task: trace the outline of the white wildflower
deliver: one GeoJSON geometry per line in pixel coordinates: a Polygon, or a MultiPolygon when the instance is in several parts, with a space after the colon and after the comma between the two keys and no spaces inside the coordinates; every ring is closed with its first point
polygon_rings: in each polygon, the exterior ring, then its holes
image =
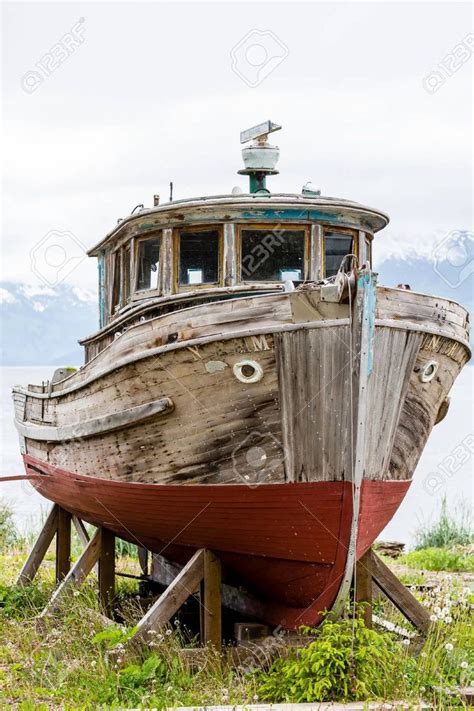
{"type": "Polygon", "coordinates": [[[462,669],[467,669],[469,665],[467,661],[462,661],[460,665],[462,669]]]}
{"type": "Polygon", "coordinates": [[[402,644],[406,646],[409,646],[410,642],[410,640],[408,639],[403,639],[402,644]]]}
{"type": "Polygon", "coordinates": [[[452,644],[448,642],[448,643],[445,644],[445,648],[447,652],[452,652],[454,648],[452,644]]]}
{"type": "Polygon", "coordinates": [[[438,618],[436,614],[432,614],[430,617],[430,621],[435,622],[439,619],[438,618]]]}
{"type": "Polygon", "coordinates": [[[80,594],[81,593],[77,590],[76,589],[73,593],[74,598],[75,597],[78,597],[80,594]]]}
{"type": "Polygon", "coordinates": [[[441,613],[441,608],[439,606],[435,606],[434,608],[434,612],[436,615],[440,615],[441,613]]]}
{"type": "Polygon", "coordinates": [[[254,694],[253,699],[253,701],[257,702],[259,699],[258,694],[254,694]]]}
{"type": "Polygon", "coordinates": [[[167,629],[165,634],[168,636],[170,636],[172,634],[172,630],[171,629],[167,629]]]}
{"type": "Polygon", "coordinates": [[[90,664],[92,666],[90,667],[95,667],[97,663],[96,660],[92,660],[90,664]]]}
{"type": "Polygon", "coordinates": [[[448,616],[445,617],[445,621],[447,624],[451,624],[453,620],[452,621],[452,617],[448,615],[448,616]]]}

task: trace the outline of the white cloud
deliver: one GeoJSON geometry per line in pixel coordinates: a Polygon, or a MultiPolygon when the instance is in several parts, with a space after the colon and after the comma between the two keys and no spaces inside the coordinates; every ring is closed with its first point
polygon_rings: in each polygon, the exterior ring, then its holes
{"type": "MultiPolygon", "coordinates": [[[[434,95],[423,90],[422,78],[463,39],[470,21],[470,8],[460,3],[354,3],[307,3],[298,12],[292,3],[274,3],[270,16],[264,3],[252,6],[252,18],[237,4],[200,3],[186,6],[187,22],[183,24],[181,3],[143,3],[138,14],[129,2],[115,5],[113,34],[109,32],[110,9],[98,3],[86,4],[85,41],[32,95],[21,90],[20,79],[77,20],[67,4],[9,5],[4,121],[6,134],[4,253],[12,280],[32,281],[30,252],[50,230],[68,230],[90,248],[139,202],[149,206],[155,193],[167,201],[169,180],[173,180],[176,198],[229,192],[234,185],[246,186],[246,179],[235,174],[241,167],[239,131],[268,117],[284,126],[274,139],[281,146],[280,174],[270,180],[272,191],[299,192],[308,178],[320,185],[324,194],[351,198],[388,212],[393,222],[377,237],[376,246],[385,255],[411,255],[414,249],[429,255],[433,240],[454,229],[466,229],[471,222],[472,60],[461,67],[434,95]],[[232,72],[230,52],[252,27],[270,30],[288,46],[289,56],[254,90],[232,72]],[[160,27],[160,42],[156,42],[157,21],[160,27]],[[177,46],[175,28],[181,31],[177,46]],[[128,37],[125,53],[122,36],[128,37]]],[[[70,283],[93,290],[97,277],[95,260],[85,260],[67,276],[70,283]]]]}

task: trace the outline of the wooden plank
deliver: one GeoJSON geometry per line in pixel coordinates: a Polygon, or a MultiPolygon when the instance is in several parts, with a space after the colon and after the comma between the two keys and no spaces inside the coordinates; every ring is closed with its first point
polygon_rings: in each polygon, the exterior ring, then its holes
{"type": "Polygon", "coordinates": [[[221,581],[222,577],[220,560],[209,550],[205,550],[204,555],[204,595],[201,601],[203,608],[203,621],[202,638],[204,645],[211,645],[220,652],[222,643],[221,598],[221,581]]]}
{"type": "Polygon", "coordinates": [[[113,603],[115,595],[115,537],[114,533],[107,529],[101,529],[101,543],[99,561],[99,597],[101,606],[106,615],[111,617],[113,612],[113,603]]]}
{"type": "Polygon", "coordinates": [[[49,602],[39,617],[43,617],[56,611],[58,607],[67,594],[74,587],[79,587],[85,579],[99,559],[101,544],[101,530],[99,527],[96,532],[81,555],[68,574],[53,594],[49,602]]]}
{"type": "Polygon", "coordinates": [[[364,603],[362,615],[367,628],[372,628],[372,551],[370,547],[363,556],[356,562],[355,581],[355,601],[358,603],[364,603]]]}
{"type": "Polygon", "coordinates": [[[372,551],[372,564],[373,578],[380,589],[410,622],[422,632],[426,634],[431,626],[430,617],[426,608],[422,606],[405,586],[400,581],[390,569],[379,557],[376,553],[372,551]]]}
{"type": "Polygon", "coordinates": [[[22,587],[28,585],[32,582],[43,559],[57,531],[59,506],[55,504],[51,509],[42,529],[27,559],[24,564],[16,581],[16,585],[22,587]]]}
{"type": "Polygon", "coordinates": [[[71,560],[71,514],[60,506],[58,512],[58,519],[56,539],[56,552],[55,571],[56,583],[60,583],[69,573],[71,560]]]}
{"type": "Polygon", "coordinates": [[[20,434],[31,439],[51,442],[56,441],[70,441],[94,436],[130,427],[150,418],[167,414],[173,410],[173,403],[170,398],[165,398],[133,407],[115,413],[69,425],[63,425],[58,427],[38,425],[28,421],[24,422],[15,421],[16,427],[20,434]]]}
{"type": "Polygon", "coordinates": [[[148,611],[139,623],[136,634],[131,638],[130,643],[146,643],[148,633],[157,629],[166,624],[179,609],[190,595],[196,592],[204,575],[204,549],[199,549],[148,611]]]}

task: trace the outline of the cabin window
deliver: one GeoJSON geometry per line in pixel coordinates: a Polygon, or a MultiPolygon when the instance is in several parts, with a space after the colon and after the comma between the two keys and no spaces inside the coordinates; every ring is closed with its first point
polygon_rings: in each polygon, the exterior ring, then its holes
{"type": "Polygon", "coordinates": [[[241,281],[300,281],[305,279],[305,251],[306,233],[304,229],[299,230],[277,229],[272,230],[264,229],[241,229],[241,281]]]}
{"type": "Polygon", "coordinates": [[[112,314],[120,306],[121,290],[121,255],[120,250],[118,250],[112,254],[113,264],[113,277],[112,300],[112,314]]]}
{"type": "Polygon", "coordinates": [[[324,238],[324,255],[325,277],[327,278],[336,275],[345,255],[354,253],[353,236],[349,233],[330,231],[326,231],[324,238]]]}
{"type": "Polygon", "coordinates": [[[179,244],[179,285],[186,286],[219,283],[219,232],[215,230],[200,230],[198,231],[188,231],[180,233],[179,244]]]}
{"type": "Polygon", "coordinates": [[[158,288],[159,267],[160,259],[160,251],[161,239],[155,236],[154,237],[141,240],[138,241],[137,254],[137,267],[136,290],[138,291],[154,289],[158,288]]]}
{"type": "Polygon", "coordinates": [[[130,245],[126,245],[122,251],[122,261],[123,283],[123,302],[126,303],[129,301],[130,295],[130,267],[131,269],[130,260],[130,245]]]}

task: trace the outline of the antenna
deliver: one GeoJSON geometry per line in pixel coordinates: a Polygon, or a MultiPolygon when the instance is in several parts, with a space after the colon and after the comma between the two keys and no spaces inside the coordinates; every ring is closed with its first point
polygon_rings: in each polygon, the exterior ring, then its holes
{"type": "Polygon", "coordinates": [[[266,187],[266,176],[278,174],[278,172],[275,168],[279,158],[279,148],[268,143],[268,135],[282,128],[281,126],[268,120],[244,131],[240,132],[240,142],[243,143],[253,142],[249,145],[242,149],[242,155],[244,162],[245,168],[237,172],[240,174],[249,175],[249,193],[269,194],[269,190],[266,187]]]}
{"type": "Polygon", "coordinates": [[[169,202],[173,201],[173,182],[171,181],[169,185],[170,192],[169,195],[169,202]]]}
{"type": "Polygon", "coordinates": [[[258,139],[262,139],[266,141],[268,134],[279,130],[283,127],[277,124],[276,124],[269,120],[248,129],[240,132],[240,143],[242,144],[252,140],[258,139]]]}

